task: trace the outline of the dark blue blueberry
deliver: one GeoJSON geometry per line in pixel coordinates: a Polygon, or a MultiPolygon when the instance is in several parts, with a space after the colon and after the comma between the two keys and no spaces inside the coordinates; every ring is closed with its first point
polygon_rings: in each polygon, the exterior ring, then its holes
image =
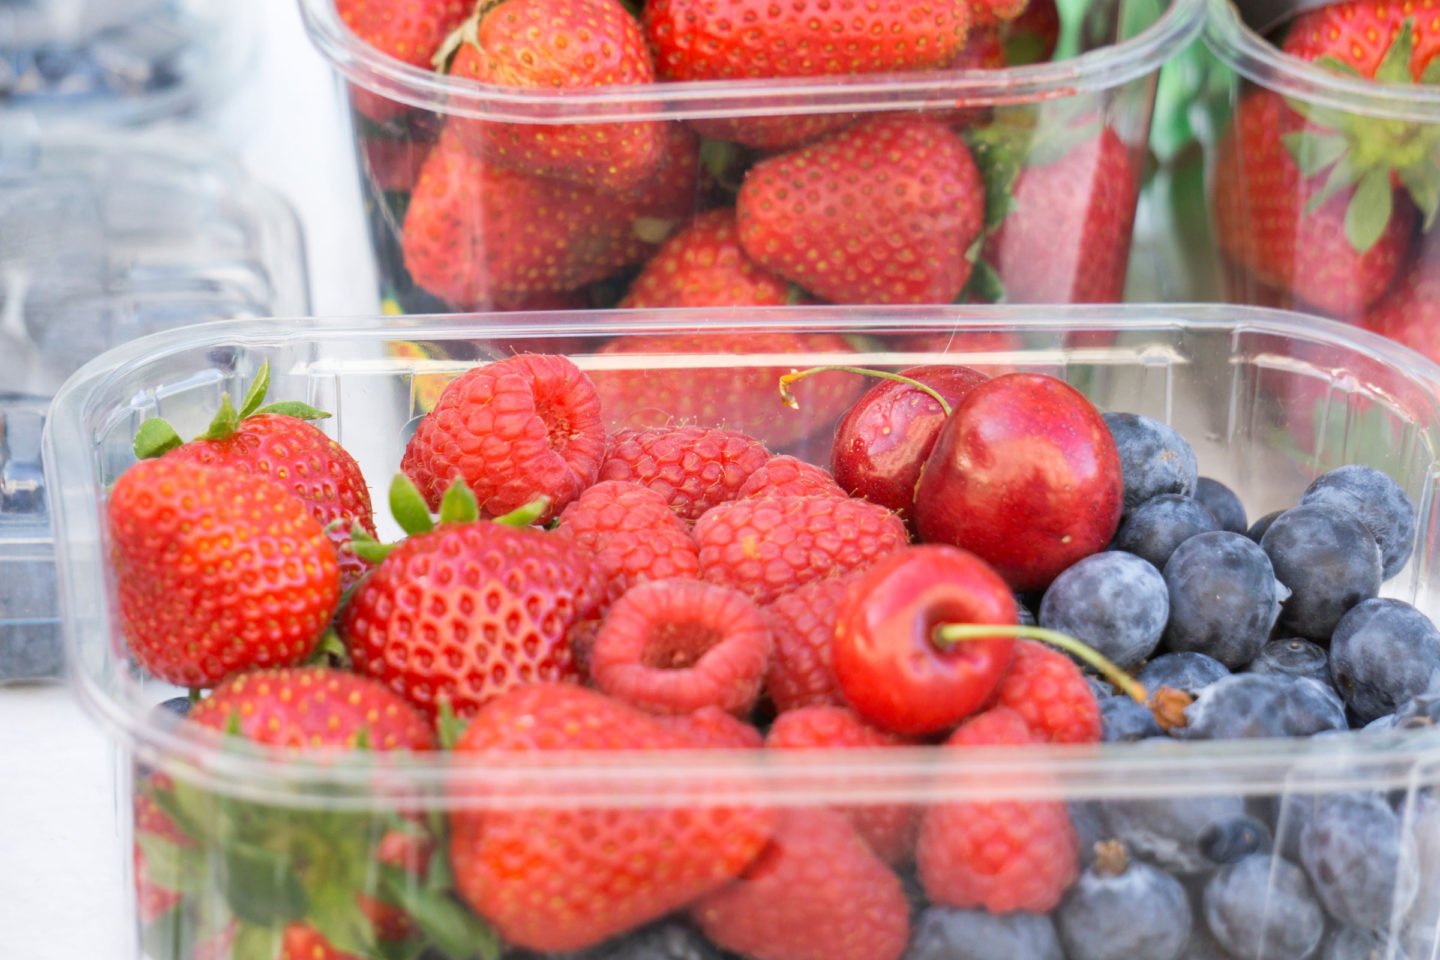
{"type": "Polygon", "coordinates": [[[1257,657],[1267,641],[1286,597],[1286,589],[1278,580],[1264,551],[1246,537],[1225,531],[1198,534],[1182,543],[1166,564],[1163,572],[1170,598],[1170,618],[1164,637],[1169,650],[1197,652],[1209,655],[1233,670],[1241,668],[1257,657]]]}
{"type": "MultiPolygon", "coordinates": [[[[1390,719],[1390,727],[1402,729],[1416,729],[1440,725],[1440,677],[1435,677],[1425,689],[1400,705],[1390,719]]],[[[1366,727],[1370,729],[1386,718],[1381,717],[1366,727]]]]}
{"type": "Polygon", "coordinates": [[[1285,511],[1277,510],[1266,514],[1256,520],[1246,531],[1247,538],[1258,544],[1262,539],[1264,534],[1272,523],[1285,511]]]}
{"type": "Polygon", "coordinates": [[[1200,850],[1209,860],[1218,865],[1233,863],[1251,854],[1271,852],[1271,835],[1268,827],[1258,819],[1247,815],[1228,821],[1212,824],[1201,837],[1200,850]]]}
{"type": "Polygon", "coordinates": [[[1137,680],[1152,694],[1163,686],[1193,694],[1221,679],[1231,675],[1229,669],[1217,660],[1205,654],[1190,652],[1164,654],[1150,661],[1137,673],[1137,680]]]}
{"type": "Polygon", "coordinates": [[[1133,856],[1176,874],[1198,874],[1214,868],[1214,864],[1201,851],[1201,842],[1212,825],[1230,822],[1245,814],[1242,798],[1225,796],[1193,796],[1172,798],[1129,798],[1103,801],[1103,811],[1109,837],[1122,841],[1133,856]]]}
{"type": "Polygon", "coordinates": [[[1324,914],[1303,871],[1292,863],[1270,854],[1254,854],[1219,870],[1207,883],[1203,895],[1203,907],[1206,924],[1220,945],[1238,960],[1269,960],[1273,958],[1310,958],[1318,948],[1325,931],[1324,914]]]}
{"type": "Polygon", "coordinates": [[[1039,608],[1039,625],[1072,635],[1122,667],[1131,667],[1144,661],[1156,649],[1170,613],[1165,581],[1154,567],[1135,556],[1119,552],[1102,552],[1086,557],[1062,572],[1046,591],[1039,608]]]}
{"type": "Polygon", "coordinates": [[[1153,497],[1163,494],[1191,495],[1194,491],[1198,475],[1196,458],[1189,444],[1174,428],[1148,417],[1129,413],[1105,413],[1103,417],[1115,442],[1121,460],[1124,488],[1124,509],[1127,513],[1153,497]]]}
{"type": "Polygon", "coordinates": [[[1312,503],[1287,510],[1272,523],[1259,544],[1268,556],[1277,578],[1292,592],[1280,616],[1281,625],[1295,634],[1320,642],[1329,638],[1341,617],[1353,606],[1378,594],[1381,581],[1380,551],[1372,535],[1354,515],[1331,505],[1312,503]]]}
{"type": "Polygon", "coordinates": [[[1372,467],[1359,465],[1347,465],[1331,471],[1314,480],[1301,497],[1300,504],[1322,503],[1353,513],[1368,529],[1378,544],[1382,559],[1382,578],[1387,579],[1401,571],[1412,552],[1415,538],[1416,516],[1414,505],[1406,493],[1391,477],[1372,467]]]}
{"type": "Polygon", "coordinates": [[[1440,670],[1440,632],[1426,616],[1408,603],[1396,599],[1376,598],[1363,601],[1349,610],[1336,625],[1330,644],[1331,670],[1334,684],[1355,716],[1364,723],[1393,712],[1405,701],[1424,691],[1440,670]]]}
{"type": "Polygon", "coordinates": [[[1017,603],[1017,623],[1024,626],[1037,626],[1038,622],[1036,617],[1029,607],[1023,604],[1017,603]]]}
{"type": "Polygon", "coordinates": [[[1214,517],[1219,529],[1242,534],[1248,531],[1248,522],[1245,509],[1238,497],[1229,487],[1219,481],[1209,477],[1202,476],[1197,479],[1196,487],[1193,495],[1214,517]]]}
{"type": "Polygon", "coordinates": [[[194,702],[189,697],[183,696],[168,699],[159,704],[159,707],[179,717],[187,717],[194,702]]]}
{"type": "Polygon", "coordinates": [[[1103,702],[1118,695],[1118,692],[1114,686],[1102,678],[1088,673],[1084,675],[1089,687],[1097,702],[1103,702]]]}
{"type": "Polygon", "coordinates": [[[962,909],[933,905],[921,913],[915,924],[909,947],[904,955],[904,960],[1035,960],[1065,960],[1053,923],[1047,915],[1027,913],[992,914],[982,909],[962,909]]]}
{"type": "Polygon", "coordinates": [[[1388,939],[1377,933],[1352,926],[1345,926],[1332,931],[1326,937],[1317,960],[1408,960],[1405,951],[1391,944],[1388,939]]]}
{"type": "Polygon", "coordinates": [[[658,923],[608,941],[583,951],[544,955],[545,960],[726,960],[730,956],[712,944],[690,925],[677,919],[658,923]]]}
{"type": "Polygon", "coordinates": [[[1318,798],[1303,827],[1299,838],[1300,860],[1328,913],[1339,921],[1371,930],[1389,930],[1392,916],[1403,916],[1417,895],[1419,879],[1415,847],[1389,804],[1376,795],[1342,794],[1318,798]]]}
{"type": "Polygon", "coordinates": [[[1405,940],[1415,958],[1432,958],[1436,942],[1440,942],[1440,870],[1433,865],[1440,863],[1440,801],[1430,789],[1415,791],[1410,804],[1401,807],[1402,820],[1408,824],[1415,847],[1417,863],[1421,865],[1418,891],[1410,912],[1405,940]]]}
{"type": "Polygon", "coordinates": [[[1202,923],[1197,923],[1193,928],[1191,937],[1180,957],[1179,960],[1233,960],[1232,956],[1216,942],[1206,926],[1202,923]]]}
{"type": "Polygon", "coordinates": [[[1344,706],[1334,691],[1310,679],[1274,674],[1238,674],[1223,679],[1201,690],[1192,704],[1185,708],[1186,723],[1172,732],[1181,739],[1224,739],[1310,736],[1324,731],[1348,729],[1344,706]]]}
{"type": "Polygon", "coordinates": [[[1323,647],[1302,638],[1292,638],[1272,641],[1266,644],[1254,661],[1246,668],[1250,673],[1277,674],[1308,678],[1328,686],[1332,684],[1329,661],[1329,657],[1323,647]]]}
{"type": "Polygon", "coordinates": [[[1164,732],[1159,726],[1150,707],[1139,703],[1128,696],[1116,696],[1100,701],[1099,706],[1102,724],[1102,739],[1107,742],[1131,742],[1164,736],[1164,732]]]}
{"type": "Polygon", "coordinates": [[[1109,836],[1109,829],[1106,823],[1102,806],[1098,802],[1080,801],[1072,801],[1067,805],[1078,845],[1081,863],[1087,866],[1094,861],[1095,851],[1098,845],[1109,836]]]}
{"type": "Polygon", "coordinates": [[[1206,508],[1193,498],[1177,495],[1161,495],[1146,501],[1126,516],[1115,537],[1114,548],[1143,558],[1157,569],[1163,569],[1167,561],[1179,545],[1193,536],[1219,529],[1215,519],[1206,508]]]}
{"type": "Polygon", "coordinates": [[[1122,843],[1111,841],[1101,845],[1094,864],[1083,872],[1056,910],[1056,923],[1068,960],[1177,960],[1190,935],[1193,919],[1185,889],[1177,879],[1147,863],[1129,861],[1122,843]]]}

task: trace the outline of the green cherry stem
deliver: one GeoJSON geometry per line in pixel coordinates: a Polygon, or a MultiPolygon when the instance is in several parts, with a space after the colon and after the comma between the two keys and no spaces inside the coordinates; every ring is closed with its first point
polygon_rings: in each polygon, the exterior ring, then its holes
{"type": "Polygon", "coordinates": [[[1108,680],[1137,702],[1143,705],[1149,701],[1144,686],[1103,655],[1070,635],[1038,626],[981,624],[945,624],[933,631],[936,643],[947,645],[961,642],[1005,636],[1039,641],[1063,650],[1095,668],[1108,680]]]}
{"type": "Polygon", "coordinates": [[[823,365],[782,375],[779,379],[779,391],[783,403],[791,409],[798,410],[799,405],[791,390],[792,384],[816,374],[826,372],[842,372],[860,375],[902,383],[916,388],[934,399],[940,406],[945,416],[950,417],[952,408],[942,395],[929,386],[914,379],[900,374],[875,369],[840,365],[823,365]]]}

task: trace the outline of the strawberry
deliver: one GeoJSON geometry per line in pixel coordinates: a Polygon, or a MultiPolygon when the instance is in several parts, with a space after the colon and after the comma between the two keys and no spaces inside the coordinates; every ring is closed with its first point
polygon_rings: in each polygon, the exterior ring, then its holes
{"type": "Polygon", "coordinates": [[[1367,311],[1362,321],[1365,328],[1390,338],[1420,353],[1433,361],[1440,362],[1440,258],[1421,258],[1406,272],[1392,290],[1367,311]]]}
{"type": "MultiPolygon", "coordinates": [[[[469,16],[474,6],[473,0],[335,0],[336,13],[354,35],[373,48],[410,66],[428,68],[447,37],[469,16]]],[[[366,90],[351,86],[355,108],[371,120],[382,122],[402,114],[407,108],[402,104],[366,90]]]]}
{"type": "Polygon", "coordinates": [[[411,197],[401,236],[405,266],[416,284],[459,309],[482,307],[496,298],[571,291],[646,258],[671,225],[687,217],[695,207],[698,145],[677,123],[668,127],[661,170],[642,187],[623,193],[606,192],[592,187],[495,167],[468,150],[449,126],[427,159],[411,197]]]}
{"type": "Polygon", "coordinates": [[[336,608],[340,591],[336,553],[321,526],[304,503],[267,477],[161,457],[137,463],[122,474],[111,492],[108,511],[111,554],[121,624],[132,654],[144,669],[167,682],[190,687],[212,686],[232,674],[255,666],[280,666],[298,663],[310,655],[336,608]]]}
{"type": "Polygon", "coordinates": [[[1386,292],[1404,258],[1416,218],[1414,206],[1402,195],[1394,195],[1387,175],[1365,187],[1345,187],[1333,193],[1323,167],[1308,157],[1307,151],[1319,149],[1320,140],[1302,131],[1292,131],[1298,138],[1282,135],[1290,111],[1279,95],[1258,89],[1244,96],[1237,106],[1232,125],[1218,145],[1214,173],[1214,226],[1221,251],[1257,282],[1289,291],[1295,299],[1341,319],[1356,317],[1386,292]],[[1318,175],[1305,176],[1291,149],[1306,156],[1304,170],[1318,175]]]}
{"type": "Polygon", "coordinates": [[[702,213],[666,241],[637,276],[619,307],[636,308],[782,305],[791,301],[790,289],[786,281],[755,263],[739,246],[734,209],[722,208],[702,213]]]}
{"type": "Polygon", "coordinates": [[[818,297],[837,303],[949,303],[957,298],[971,274],[967,250],[983,228],[984,196],[980,178],[964,141],[942,124],[921,118],[887,116],[867,121],[803,148],[763,160],[749,170],[736,201],[741,247],[760,264],[794,281],[818,297]]]}
{"type": "Polygon", "coordinates": [[[735,883],[698,902],[689,910],[708,938],[723,948],[757,960],[900,960],[909,937],[909,906],[898,877],[874,855],[847,820],[831,810],[802,808],[784,813],[771,844],[735,883]]]}
{"type": "MultiPolygon", "coordinates": [[[[765,846],[774,824],[774,813],[741,806],[692,802],[670,805],[658,800],[653,806],[566,803],[556,807],[500,804],[474,809],[459,808],[451,814],[451,860],[458,894],[512,945],[537,951],[580,950],[660,917],[715,890],[741,873],[765,846]]],[[[569,685],[539,684],[513,690],[483,706],[455,747],[458,758],[483,764],[523,753],[563,754],[698,749],[719,744],[710,733],[667,722],[597,693],[569,685]]],[[[704,796],[704,783],[686,782],[686,795],[704,796]]]]}
{"type": "MultiPolygon", "coordinates": [[[[591,88],[651,84],[655,79],[653,62],[640,26],[618,0],[502,0],[497,5],[485,4],[460,28],[450,74],[492,85],[530,90],[571,92],[591,88]]],[[[504,123],[458,117],[451,121],[460,139],[496,166],[608,190],[626,190],[652,176],[662,161],[664,130],[658,121],[623,123],[504,123]]]]}
{"type": "Polygon", "coordinates": [[[274,479],[307,505],[312,516],[322,524],[338,552],[342,590],[354,584],[368,567],[350,548],[351,532],[356,525],[373,537],[375,530],[369,489],[358,463],[340,444],[306,421],[326,418],[330,415],[298,402],[283,402],[261,407],[270,384],[269,363],[263,365],[237,411],[226,394],[205,433],[183,445],[172,427],[160,419],[146,420],[136,438],[135,453],[143,459],[163,454],[172,459],[250,473],[274,479]]]}
{"type": "Polygon", "coordinates": [[[972,29],[994,26],[1015,20],[1023,14],[1029,5],[1028,0],[972,0],[970,7],[971,24],[972,29]]]}
{"type": "Polygon", "coordinates": [[[336,949],[317,929],[300,923],[287,925],[283,933],[279,960],[361,960],[353,954],[336,949]]]}
{"type": "Polygon", "coordinates": [[[1056,158],[1036,162],[1036,156],[1016,175],[999,229],[987,240],[985,256],[998,274],[1009,303],[1080,303],[1113,302],[1122,300],[1139,180],[1129,147],[1107,126],[1095,136],[1084,140],[1056,158]]]}
{"type": "Polygon", "coordinates": [[[1429,69],[1440,51],[1440,0],[1408,0],[1404,3],[1395,3],[1390,0],[1345,0],[1301,13],[1290,25],[1282,45],[1284,52],[1340,72],[1375,79],[1396,45],[1406,24],[1410,25],[1408,57],[1400,61],[1400,75],[1389,82],[1436,83],[1440,75],[1429,69]]]}

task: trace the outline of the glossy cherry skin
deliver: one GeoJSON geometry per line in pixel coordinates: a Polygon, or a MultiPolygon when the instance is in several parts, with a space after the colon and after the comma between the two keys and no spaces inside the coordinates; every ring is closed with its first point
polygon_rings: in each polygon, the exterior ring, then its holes
{"type": "MultiPolygon", "coordinates": [[[[837,483],[852,495],[891,509],[909,521],[917,481],[923,466],[934,445],[946,418],[942,408],[933,398],[911,385],[882,379],[869,389],[848,411],[837,426],[832,451],[832,472],[837,483]]],[[[898,372],[932,388],[954,407],[972,388],[989,378],[972,368],[962,366],[932,365],[909,368],[898,372]]]]}
{"type": "Polygon", "coordinates": [[[1018,592],[1041,590],[1071,564],[1106,547],[1117,529],[1123,502],[1122,468],[1114,442],[1098,410],[1081,393],[1062,381],[1044,374],[1014,373],[993,378],[971,390],[953,410],[924,466],[916,492],[914,522],[922,540],[969,549],[990,564],[1018,592]]]}
{"type": "Polygon", "coordinates": [[[1017,609],[1008,585],[974,554],[948,546],[920,545],[897,550],[863,573],[840,606],[832,649],[832,671],[845,698],[858,713],[875,726],[900,734],[921,735],[946,731],[983,706],[995,690],[1011,660],[1014,640],[1008,636],[945,644],[933,639],[936,628],[950,623],[1017,624],[1017,609]]]}

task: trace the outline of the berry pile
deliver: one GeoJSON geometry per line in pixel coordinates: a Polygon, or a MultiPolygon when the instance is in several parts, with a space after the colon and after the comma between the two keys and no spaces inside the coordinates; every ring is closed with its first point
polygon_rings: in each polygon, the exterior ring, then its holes
{"type": "MultiPolygon", "coordinates": [[[[1352,728],[1423,727],[1440,715],[1440,630],[1412,606],[1377,594],[1406,565],[1416,536],[1415,508],[1393,479],[1356,465],[1320,475],[1293,507],[1250,524],[1235,493],[1199,475],[1195,454],[1175,430],[1140,415],[1102,411],[1053,376],[932,366],[887,374],[837,418],[829,470],[713,424],[607,430],[600,387],[563,355],[523,355],[473,368],[450,383],[408,442],[388,502],[406,536],[380,544],[356,461],[307,421],[325,414],[294,403],[263,405],[268,376],[189,443],[160,421],[146,422],[108,504],[113,581],[128,650],[144,671],[194,692],[158,708],[156,723],[286,761],[305,750],[332,763],[384,768],[376,754],[449,751],[455,765],[503,765],[539,753],[746,750],[773,763],[840,750],[930,750],[950,799],[768,807],[715,767],[683,802],[495,806],[463,786],[431,816],[398,798],[390,812],[289,809],[212,796],[182,777],[142,772],[136,798],[135,872],[147,942],[166,960],[214,940],[272,959],[421,957],[832,960],[1318,956],[1362,956],[1421,895],[1413,850],[1440,822],[1398,811],[1380,794],[1347,793],[1269,802],[1210,796],[1082,802],[995,797],[968,752],[1101,743],[1331,735],[1352,728]]],[[[834,391],[864,370],[819,367],[782,376],[781,397],[834,391]]]]}

